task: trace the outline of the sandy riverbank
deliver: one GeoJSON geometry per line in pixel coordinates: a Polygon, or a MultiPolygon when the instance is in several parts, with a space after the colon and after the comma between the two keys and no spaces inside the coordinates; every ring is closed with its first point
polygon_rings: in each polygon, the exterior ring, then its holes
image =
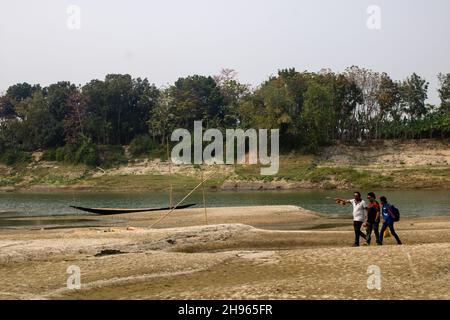
{"type": "Polygon", "coordinates": [[[380,189],[450,189],[450,141],[446,140],[379,140],[357,145],[338,144],[323,148],[315,156],[292,152],[280,155],[280,171],[275,175],[261,178],[259,165],[217,165],[213,166],[173,165],[159,159],[128,159],[127,163],[104,168],[70,164],[62,162],[43,161],[41,152],[36,152],[33,156],[34,161],[27,164],[8,166],[0,164],[0,192],[32,192],[117,191],[127,190],[132,191],[168,191],[171,184],[174,190],[189,190],[200,182],[200,168],[205,176],[210,176],[205,187],[210,190],[293,190],[316,189],[352,189],[357,188],[380,189]]]}
{"type": "Polygon", "coordinates": [[[418,218],[401,220],[397,229],[405,245],[397,246],[390,237],[382,247],[350,247],[353,237],[351,222],[345,219],[330,219],[309,211],[292,206],[268,206],[260,207],[213,208],[207,211],[209,225],[205,225],[204,211],[200,208],[183,210],[170,215],[153,229],[148,228],[162,213],[143,213],[120,216],[121,223],[109,225],[107,216],[103,227],[96,227],[42,230],[0,230],[0,298],[7,299],[96,299],[178,299],[238,298],[303,299],[450,299],[450,218],[418,218]],[[371,264],[381,267],[382,282],[380,291],[367,289],[367,269],[371,264]],[[70,290],[66,288],[67,268],[72,265],[80,266],[82,290],[70,290]]]}

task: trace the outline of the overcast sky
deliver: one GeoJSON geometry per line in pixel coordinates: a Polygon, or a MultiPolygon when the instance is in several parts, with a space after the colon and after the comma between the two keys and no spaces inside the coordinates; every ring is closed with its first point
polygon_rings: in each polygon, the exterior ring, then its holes
{"type": "Polygon", "coordinates": [[[414,72],[426,78],[431,84],[429,95],[433,103],[437,102],[437,73],[450,73],[450,0],[444,0],[242,0],[70,0],[0,0],[0,92],[6,90],[9,85],[19,82],[39,83],[45,85],[65,79],[81,85],[94,78],[103,79],[106,73],[128,73],[135,77],[145,77],[159,86],[171,83],[179,77],[193,74],[216,75],[221,68],[231,68],[238,71],[241,82],[256,85],[281,68],[294,67],[298,70],[318,71],[323,68],[330,68],[334,71],[343,71],[347,66],[355,65],[389,73],[396,80],[402,79],[414,72]],[[368,14],[366,9],[371,5],[377,5],[381,10],[381,30],[372,30],[367,27],[368,14]],[[67,9],[72,3],[81,9],[81,28],[72,30],[67,26],[68,14],[67,9]]]}

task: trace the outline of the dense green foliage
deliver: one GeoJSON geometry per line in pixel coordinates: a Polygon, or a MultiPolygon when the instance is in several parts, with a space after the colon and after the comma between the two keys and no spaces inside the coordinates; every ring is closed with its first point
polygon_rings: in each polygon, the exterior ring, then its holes
{"type": "Polygon", "coordinates": [[[76,164],[80,164],[80,163],[92,166],[97,166],[100,162],[100,158],[99,153],[98,146],[91,141],[91,139],[84,137],[80,137],[80,139],[73,143],[67,144],[65,146],[57,148],[55,152],[55,156],[54,160],[58,161],[71,163],[76,164]]]}
{"type": "Polygon", "coordinates": [[[149,152],[155,149],[155,144],[151,137],[149,136],[143,135],[137,137],[131,141],[129,148],[130,153],[133,157],[137,157],[145,155],[149,156],[149,152]]]}
{"type": "Polygon", "coordinates": [[[194,120],[202,120],[205,128],[255,128],[280,129],[280,145],[285,151],[294,149],[315,152],[321,146],[329,144],[336,140],[355,141],[375,139],[420,138],[442,138],[450,136],[450,74],[440,74],[438,78],[440,83],[439,93],[441,105],[433,106],[427,104],[428,82],[415,73],[403,81],[394,81],[385,73],[379,73],[353,66],[338,74],[325,70],[318,73],[298,72],[294,69],[282,70],[254,89],[237,81],[233,70],[223,70],[221,74],[215,77],[195,75],[179,79],[170,87],[158,88],[146,79],[133,79],[130,75],[110,74],[103,80],[93,80],[83,86],[78,87],[68,82],[60,82],[44,87],[22,83],[12,85],[0,99],[0,159],[7,164],[28,161],[27,152],[45,149],[43,159],[93,165],[118,163],[126,161],[121,145],[130,145],[130,154],[135,157],[146,155],[161,155],[165,153],[164,145],[174,128],[192,129],[194,120]]]}
{"type": "Polygon", "coordinates": [[[16,149],[8,149],[2,153],[0,157],[0,161],[8,165],[11,165],[21,163],[27,163],[31,160],[31,156],[29,153],[16,149]]]}

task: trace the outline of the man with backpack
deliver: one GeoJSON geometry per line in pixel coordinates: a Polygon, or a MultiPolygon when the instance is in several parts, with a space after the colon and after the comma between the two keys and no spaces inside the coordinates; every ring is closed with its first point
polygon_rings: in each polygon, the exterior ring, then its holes
{"type": "Polygon", "coordinates": [[[389,227],[391,233],[394,237],[399,245],[403,244],[402,243],[394,228],[394,222],[398,222],[400,218],[400,214],[399,210],[392,205],[387,202],[387,198],[384,196],[380,197],[381,207],[381,212],[384,220],[379,236],[379,240],[378,245],[382,245],[383,241],[384,231],[389,227]]]}

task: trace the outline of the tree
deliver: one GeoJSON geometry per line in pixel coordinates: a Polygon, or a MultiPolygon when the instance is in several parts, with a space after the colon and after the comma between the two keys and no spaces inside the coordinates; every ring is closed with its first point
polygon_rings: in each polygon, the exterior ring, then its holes
{"type": "Polygon", "coordinates": [[[175,119],[179,127],[190,129],[193,128],[194,120],[202,121],[205,127],[216,128],[222,126],[224,118],[223,108],[224,102],[224,98],[219,88],[213,78],[209,76],[208,77],[197,75],[184,78],[179,78],[170,89],[170,94],[173,100],[175,119]]]}
{"type": "Polygon", "coordinates": [[[294,102],[293,109],[289,111],[291,115],[295,118],[302,112],[302,108],[304,103],[304,95],[308,87],[308,82],[315,76],[310,73],[306,72],[300,73],[295,70],[295,68],[288,69],[283,69],[278,71],[278,78],[283,84],[285,86],[290,99],[294,102]]]}
{"type": "Polygon", "coordinates": [[[231,69],[222,69],[219,75],[213,77],[223,97],[223,104],[221,107],[220,113],[223,114],[223,126],[226,128],[231,128],[236,127],[241,125],[241,121],[238,108],[245,98],[250,94],[250,90],[249,85],[241,84],[236,78],[238,73],[231,69]]]}
{"type": "Polygon", "coordinates": [[[285,149],[289,149],[301,145],[301,115],[304,103],[304,96],[309,84],[314,78],[313,74],[305,72],[299,73],[294,68],[279,70],[277,76],[271,77],[266,81],[252,94],[247,96],[241,103],[239,107],[239,113],[241,121],[243,127],[247,127],[271,129],[280,129],[280,145],[285,149]]]}
{"type": "Polygon", "coordinates": [[[85,136],[85,130],[87,122],[87,99],[86,95],[83,95],[80,90],[75,90],[70,93],[67,100],[67,114],[64,119],[63,123],[64,127],[65,140],[69,143],[74,143],[79,140],[80,136],[85,136]]]}
{"type": "Polygon", "coordinates": [[[111,129],[110,116],[111,112],[106,102],[105,92],[106,90],[104,82],[99,80],[93,80],[83,86],[81,90],[86,103],[86,111],[87,115],[86,124],[86,135],[92,138],[93,142],[100,144],[108,144],[111,140],[111,129]]]}
{"type": "Polygon", "coordinates": [[[442,113],[446,114],[450,113],[450,73],[444,74],[440,73],[438,76],[440,87],[438,90],[441,103],[439,110],[442,113]]]}
{"type": "Polygon", "coordinates": [[[36,91],[40,91],[41,89],[40,85],[31,85],[25,82],[24,83],[20,83],[10,86],[7,90],[6,95],[12,99],[16,102],[19,102],[31,97],[36,91]]]}
{"type": "Polygon", "coordinates": [[[403,82],[401,88],[401,92],[404,114],[408,115],[410,120],[414,120],[423,118],[428,112],[425,102],[428,97],[427,93],[429,84],[425,79],[423,79],[415,73],[414,73],[403,82]]]}
{"type": "Polygon", "coordinates": [[[109,110],[109,118],[111,126],[110,137],[109,143],[118,144],[129,142],[128,132],[134,130],[129,127],[133,125],[129,121],[130,108],[134,107],[132,93],[133,85],[131,75],[109,74],[105,78],[105,89],[104,93],[106,106],[109,110]]]}
{"type": "Polygon", "coordinates": [[[313,151],[335,139],[346,139],[353,140],[379,138],[396,138],[401,135],[406,138],[437,137],[448,137],[450,133],[450,74],[439,74],[439,94],[441,101],[440,106],[426,105],[428,83],[415,73],[403,81],[396,82],[387,74],[353,66],[340,73],[335,73],[328,69],[324,69],[317,73],[309,72],[298,72],[294,68],[282,69],[254,89],[238,81],[236,71],[224,68],[219,75],[213,77],[196,75],[180,78],[172,85],[160,90],[146,79],[134,78],[127,74],[109,74],[102,80],[92,80],[80,88],[64,80],[45,87],[23,83],[12,85],[0,99],[0,153],[8,152],[12,155],[41,148],[58,148],[62,160],[67,155],[74,159],[89,158],[88,162],[92,164],[104,158],[104,153],[112,144],[119,145],[129,144],[133,141],[137,149],[146,150],[150,144],[157,150],[167,139],[174,129],[180,127],[192,130],[194,121],[201,120],[206,128],[279,129],[281,146],[285,150],[304,147],[313,151]]]}
{"type": "Polygon", "coordinates": [[[349,135],[352,130],[352,124],[355,120],[354,115],[357,106],[363,103],[363,98],[361,90],[354,81],[341,74],[337,75],[333,84],[333,111],[336,117],[336,124],[335,128],[336,132],[336,136],[340,139],[346,138],[350,138],[349,135]]]}
{"type": "Polygon", "coordinates": [[[131,141],[134,137],[148,133],[149,129],[148,122],[150,119],[152,109],[155,107],[160,95],[160,91],[154,84],[150,84],[146,78],[144,79],[138,78],[132,80],[132,91],[131,98],[127,114],[128,128],[126,133],[127,137],[126,141],[131,141]]]}
{"type": "Polygon", "coordinates": [[[104,144],[128,144],[134,137],[148,133],[148,121],[150,116],[150,112],[156,101],[160,91],[146,79],[137,78],[133,79],[130,75],[110,74],[105,77],[105,81],[94,80],[83,86],[82,92],[86,106],[87,121],[86,122],[86,134],[91,137],[94,142],[104,144]]]}
{"type": "Polygon", "coordinates": [[[22,121],[19,122],[20,124],[17,129],[18,139],[23,148],[31,151],[36,149],[52,147],[60,145],[63,143],[63,136],[61,133],[62,123],[58,122],[49,111],[48,101],[46,100],[42,91],[36,91],[32,97],[20,102],[22,106],[22,121]]]}
{"type": "Polygon", "coordinates": [[[239,108],[243,122],[246,127],[270,129],[280,129],[280,136],[281,144],[287,141],[287,135],[293,134],[296,128],[294,119],[291,111],[295,109],[295,103],[290,96],[282,78],[274,78],[264,83],[252,96],[245,100],[239,108]]]}
{"type": "Polygon", "coordinates": [[[173,99],[170,94],[170,90],[166,89],[160,93],[155,105],[150,111],[150,117],[148,121],[149,131],[150,135],[161,144],[165,144],[167,139],[170,135],[173,130],[176,129],[175,125],[174,104],[173,99]]]}
{"type": "Polygon", "coordinates": [[[334,120],[334,115],[332,109],[332,92],[330,88],[313,82],[309,86],[307,91],[305,94],[305,101],[302,113],[302,120],[306,135],[305,138],[306,145],[308,150],[313,152],[317,151],[318,147],[326,144],[330,142],[330,134],[334,120]]]}
{"type": "Polygon", "coordinates": [[[20,120],[16,118],[6,119],[0,120],[0,154],[4,152],[10,148],[17,148],[17,149],[21,147],[21,143],[19,135],[19,131],[21,131],[21,126],[22,124],[20,120]]]}
{"type": "Polygon", "coordinates": [[[381,75],[379,88],[377,94],[377,100],[379,107],[379,109],[376,126],[376,132],[375,137],[378,138],[381,134],[380,130],[380,126],[383,126],[383,122],[387,121],[389,116],[396,124],[400,121],[402,113],[400,102],[401,102],[400,85],[392,80],[386,73],[382,73],[381,75]]]}
{"type": "Polygon", "coordinates": [[[356,65],[346,69],[345,77],[357,85],[361,93],[362,103],[357,106],[354,110],[354,118],[353,133],[352,135],[354,139],[362,139],[363,137],[370,138],[370,133],[375,131],[374,129],[376,125],[377,114],[379,113],[378,95],[381,79],[380,74],[371,70],[357,67],[356,65]]]}
{"type": "Polygon", "coordinates": [[[62,121],[68,113],[67,102],[71,94],[77,90],[76,86],[67,81],[63,81],[51,85],[43,89],[45,95],[48,102],[49,108],[49,112],[53,114],[58,121],[62,121]]]}
{"type": "Polygon", "coordinates": [[[9,96],[5,95],[0,97],[0,119],[5,118],[10,118],[16,115],[13,102],[12,100],[9,96]]]}
{"type": "Polygon", "coordinates": [[[395,119],[399,117],[400,110],[398,108],[401,101],[400,88],[398,83],[393,81],[385,72],[381,74],[379,89],[377,93],[377,100],[379,107],[379,117],[378,121],[384,120],[387,116],[391,116],[395,119]]]}

